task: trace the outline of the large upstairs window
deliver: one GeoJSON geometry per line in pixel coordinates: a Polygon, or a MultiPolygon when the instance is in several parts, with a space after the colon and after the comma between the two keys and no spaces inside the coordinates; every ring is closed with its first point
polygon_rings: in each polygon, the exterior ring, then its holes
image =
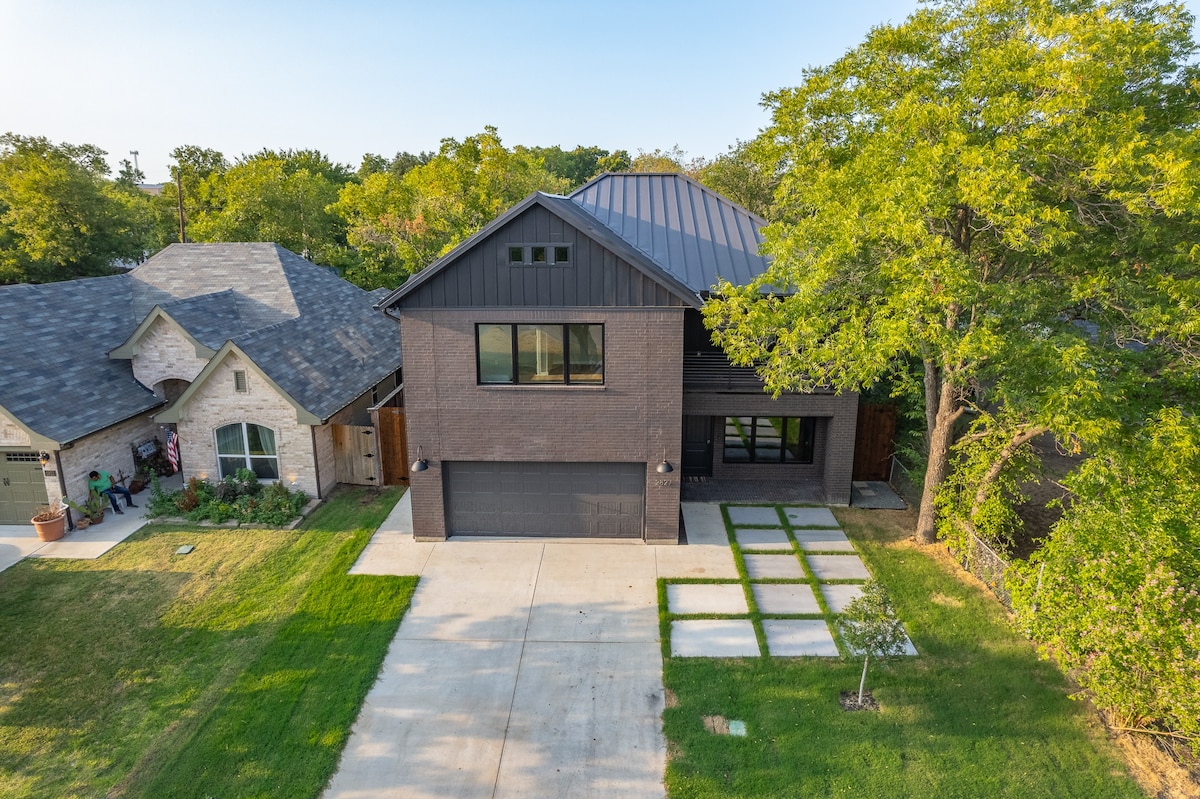
{"type": "Polygon", "coordinates": [[[604,380],[603,324],[477,324],[476,328],[478,383],[485,384],[553,385],[558,384],[602,384],[604,380]]]}

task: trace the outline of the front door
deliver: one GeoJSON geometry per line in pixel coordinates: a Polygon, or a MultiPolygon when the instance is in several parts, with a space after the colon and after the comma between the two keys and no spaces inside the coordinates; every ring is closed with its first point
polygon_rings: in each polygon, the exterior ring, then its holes
{"type": "Polygon", "coordinates": [[[682,476],[712,476],[712,416],[683,416],[683,425],[682,476]]]}

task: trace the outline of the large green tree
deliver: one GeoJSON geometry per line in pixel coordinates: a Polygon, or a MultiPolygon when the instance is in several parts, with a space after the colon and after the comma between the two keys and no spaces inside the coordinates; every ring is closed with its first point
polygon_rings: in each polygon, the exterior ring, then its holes
{"type": "Polygon", "coordinates": [[[154,225],[152,248],[155,252],[171,243],[180,242],[180,223],[179,212],[181,204],[186,233],[186,223],[217,208],[211,192],[230,165],[224,155],[219,151],[194,145],[181,145],[169,153],[174,162],[170,168],[172,180],[163,186],[160,194],[153,199],[154,225]],[[179,198],[178,187],[182,187],[182,204],[179,198]]]}
{"type": "Polygon", "coordinates": [[[1187,245],[1196,195],[1196,94],[1186,64],[1194,51],[1190,17],[1179,5],[1127,0],[945,0],[931,3],[899,25],[880,27],[833,65],[809,70],[802,85],[765,98],[774,118],[758,144],[780,181],[765,247],[774,265],[758,284],[742,289],[723,283],[706,314],[715,336],[737,363],[756,363],[771,390],[860,389],[919,365],[926,403],[929,454],[917,532],[921,542],[936,538],[934,499],[947,476],[956,426],[969,410],[993,411],[998,393],[1013,398],[1010,443],[1018,444],[1038,425],[1070,436],[1079,397],[1093,406],[1101,401],[1072,385],[1103,393],[1111,387],[1091,349],[1116,343],[1132,319],[1171,327],[1170,292],[1189,285],[1197,253],[1187,245]],[[1031,364],[1055,364],[1055,369],[1038,374],[1031,364]]]}
{"type": "Polygon", "coordinates": [[[569,182],[549,173],[538,158],[529,153],[506,149],[494,127],[487,127],[483,133],[460,140],[444,139],[437,155],[398,176],[391,170],[371,173],[360,183],[346,184],[332,208],[347,224],[349,245],[357,252],[358,263],[347,267],[346,277],[365,287],[394,286],[424,267],[532,191],[563,192],[569,182]]]}
{"type": "Polygon", "coordinates": [[[10,133],[0,137],[0,283],[45,282],[109,274],[118,263],[135,261],[143,255],[147,219],[138,198],[108,179],[104,151],[91,145],[55,144],[43,137],[28,137],[10,133]]]}
{"type": "Polygon", "coordinates": [[[265,150],[241,158],[233,166],[221,172],[213,171],[201,183],[198,189],[201,200],[206,203],[189,221],[188,236],[195,241],[272,241],[298,253],[305,253],[321,263],[346,242],[341,219],[326,209],[337,200],[339,190],[354,176],[349,167],[331,161],[317,150],[275,151],[265,150]]]}

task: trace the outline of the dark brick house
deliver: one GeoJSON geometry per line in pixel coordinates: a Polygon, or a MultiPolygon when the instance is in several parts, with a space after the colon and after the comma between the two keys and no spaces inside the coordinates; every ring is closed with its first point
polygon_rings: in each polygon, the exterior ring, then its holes
{"type": "Polygon", "coordinates": [[[773,400],[750,369],[735,369],[710,342],[699,312],[718,276],[743,284],[762,272],[768,263],[757,253],[764,221],[686,177],[674,174],[603,174],[567,197],[534,193],[388,296],[377,306],[401,323],[408,445],[429,467],[410,475],[416,537],[436,541],[452,535],[486,535],[639,538],[653,544],[678,541],[680,491],[695,482],[734,488],[749,482],[793,486],[797,496],[839,505],[849,502],[858,398],[855,394],[787,394],[773,400]]]}

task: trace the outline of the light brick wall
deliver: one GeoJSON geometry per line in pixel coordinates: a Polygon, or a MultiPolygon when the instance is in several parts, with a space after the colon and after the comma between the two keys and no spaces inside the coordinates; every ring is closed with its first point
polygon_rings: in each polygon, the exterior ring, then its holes
{"type": "Polygon", "coordinates": [[[28,448],[32,446],[31,440],[28,434],[14,423],[6,414],[0,414],[0,446],[8,448],[28,448]]]}
{"type": "Polygon", "coordinates": [[[649,543],[677,543],[678,535],[682,376],[682,308],[480,309],[468,310],[406,310],[402,322],[406,422],[410,457],[420,444],[430,469],[410,476],[415,534],[421,540],[441,540],[446,536],[441,461],[532,461],[621,462],[646,464],[645,537],[649,543]],[[605,379],[604,386],[483,386],[477,385],[475,323],[604,323],[605,379]],[[677,467],[671,475],[660,475],[654,470],[664,456],[677,467]]]}
{"type": "MultiPolygon", "coordinates": [[[[165,434],[159,435],[159,426],[155,423],[151,412],[112,426],[79,440],[70,448],[59,452],[67,494],[75,502],[82,503],[87,497],[88,473],[93,470],[109,471],[116,480],[122,472],[131,477],[134,471],[133,446],[156,436],[165,444],[165,434]]],[[[57,476],[46,477],[47,492],[50,500],[61,498],[61,493],[57,476]]],[[[55,467],[53,459],[47,468],[52,471],[55,467]]]]}
{"type": "Polygon", "coordinates": [[[280,478],[286,485],[295,482],[295,487],[312,496],[322,496],[318,482],[311,427],[297,422],[297,411],[236,354],[230,353],[191,397],[178,424],[184,479],[194,476],[212,480],[218,479],[219,473],[215,445],[215,430],[227,424],[248,421],[274,430],[279,463],[280,478]],[[247,391],[243,393],[234,391],[234,370],[246,371],[247,391]]]}
{"type": "Polygon", "coordinates": [[[206,359],[197,357],[194,346],[177,327],[162,318],[157,318],[137,343],[137,353],[132,360],[133,373],[136,379],[144,385],[152,389],[164,380],[173,379],[193,381],[207,363],[206,359]]]}

